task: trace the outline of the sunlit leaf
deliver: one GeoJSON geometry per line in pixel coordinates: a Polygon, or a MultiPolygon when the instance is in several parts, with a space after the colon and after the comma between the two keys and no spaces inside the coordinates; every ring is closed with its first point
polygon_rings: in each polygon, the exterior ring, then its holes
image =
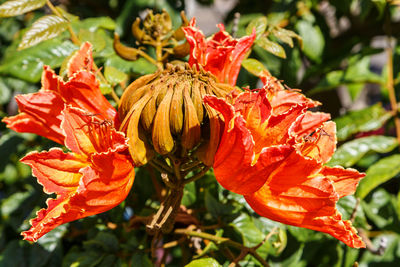
{"type": "Polygon", "coordinates": [[[325,44],[325,40],[321,30],[317,25],[313,25],[310,21],[301,20],[296,24],[296,28],[299,34],[303,40],[303,50],[307,57],[311,59],[316,62],[321,62],[322,56],[324,50],[325,44]]]}
{"type": "Polygon", "coordinates": [[[110,84],[114,85],[124,81],[128,79],[128,75],[112,66],[106,66],[104,72],[105,77],[110,84]]]}
{"type": "Polygon", "coordinates": [[[256,39],[259,39],[260,37],[265,31],[267,27],[267,22],[268,24],[267,18],[264,16],[262,16],[252,20],[248,25],[246,29],[246,34],[249,35],[253,32],[253,29],[255,29],[256,33],[256,39]]]}
{"type": "Polygon", "coordinates": [[[364,198],[370,192],[378,186],[394,177],[400,173],[400,154],[396,154],[388,157],[383,158],[369,168],[366,172],[366,176],[360,182],[357,189],[356,194],[358,198],[364,198]]]}
{"type": "Polygon", "coordinates": [[[367,136],[369,137],[358,138],[354,140],[347,142],[338,148],[337,150],[328,164],[331,166],[340,165],[344,167],[350,167],[357,163],[365,154],[371,151],[379,153],[385,153],[389,152],[395,148],[398,144],[397,139],[393,137],[383,136],[367,136]]]}
{"type": "Polygon", "coordinates": [[[21,42],[18,47],[19,50],[21,50],[35,45],[43,41],[51,39],[56,37],[64,31],[65,31],[68,25],[68,21],[55,15],[49,15],[41,18],[34,22],[33,24],[23,36],[21,42]]]}
{"type": "Polygon", "coordinates": [[[258,41],[257,39],[256,44],[266,50],[272,54],[281,58],[286,58],[286,54],[284,48],[280,45],[275,42],[270,41],[267,37],[263,36],[258,41]]]}
{"type": "Polygon", "coordinates": [[[46,0],[10,0],[0,5],[0,17],[10,17],[20,15],[33,10],[40,8],[44,6],[46,2],[46,0]]]}
{"type": "Polygon", "coordinates": [[[369,107],[361,110],[349,112],[349,113],[343,116],[336,119],[335,120],[337,127],[337,137],[340,142],[347,139],[353,135],[359,132],[366,132],[378,129],[383,126],[383,125],[388,119],[392,117],[391,113],[387,111],[379,103],[369,107]]]}
{"type": "Polygon", "coordinates": [[[65,57],[69,56],[77,47],[68,41],[62,42],[56,39],[52,39],[41,43],[33,47],[28,48],[21,51],[12,51],[0,66],[0,74],[7,74],[20,79],[34,83],[39,82],[44,65],[48,65],[53,68],[58,67],[61,65],[65,57]]]}
{"type": "Polygon", "coordinates": [[[221,267],[221,266],[215,259],[211,258],[202,258],[204,259],[200,259],[192,261],[188,264],[184,266],[187,267],[206,267],[204,266],[211,267],[221,267]]]}
{"type": "Polygon", "coordinates": [[[250,216],[244,213],[243,213],[233,221],[230,225],[240,233],[243,239],[243,241],[244,245],[250,247],[255,246],[261,242],[262,242],[265,236],[255,225],[250,216]]]}
{"type": "Polygon", "coordinates": [[[251,58],[249,58],[242,61],[242,66],[249,72],[256,76],[258,76],[263,72],[261,71],[266,70],[265,66],[259,61],[255,59],[251,58]]]}

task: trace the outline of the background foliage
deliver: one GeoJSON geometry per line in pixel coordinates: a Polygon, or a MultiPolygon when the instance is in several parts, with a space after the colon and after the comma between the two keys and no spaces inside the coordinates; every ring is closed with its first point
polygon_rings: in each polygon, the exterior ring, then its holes
{"type": "MultiPolygon", "coordinates": [[[[236,36],[246,35],[246,30],[256,26],[258,34],[256,44],[239,77],[238,85],[256,88],[257,80],[253,74],[265,67],[290,87],[302,89],[305,94],[323,103],[322,110],[332,114],[338,126],[338,150],[329,164],[356,168],[367,173],[354,196],[346,197],[339,202],[339,208],[345,219],[351,218],[364,237],[371,240],[367,250],[351,249],[327,235],[305,229],[283,225],[258,216],[247,206],[243,198],[220,187],[210,171],[203,179],[187,185],[182,203],[188,210],[178,219],[177,228],[199,223],[205,232],[220,237],[225,237],[249,247],[259,246],[256,251],[273,266],[352,266],[356,262],[361,266],[396,266],[400,261],[400,195],[399,191],[400,157],[395,119],[398,110],[393,93],[400,95],[400,16],[399,1],[375,0],[310,0],[260,1],[240,0],[226,14],[225,22],[229,31],[237,27],[236,36]],[[240,13],[238,24],[233,23],[236,11],[240,13]]],[[[151,266],[165,263],[169,266],[228,266],[233,254],[238,255],[239,250],[226,245],[195,238],[188,239],[178,234],[165,235],[161,243],[152,245],[172,247],[158,249],[151,255],[151,237],[147,236],[141,220],[155,211],[160,204],[154,184],[159,183],[159,173],[149,168],[141,168],[137,172],[133,190],[124,203],[108,212],[60,226],[33,244],[21,240],[20,232],[30,227],[28,222],[40,207],[44,207],[46,196],[31,174],[30,168],[17,161],[31,150],[45,150],[56,145],[52,142],[31,134],[21,134],[8,130],[2,122],[0,128],[0,266],[151,266]]],[[[179,13],[189,1],[155,0],[117,0],[79,1],[73,0],[51,1],[64,9],[58,9],[71,23],[54,15],[42,0],[34,0],[18,12],[9,7],[0,10],[0,41],[0,117],[16,114],[17,108],[13,95],[38,91],[43,64],[64,72],[64,60],[78,48],[70,39],[67,27],[71,26],[79,39],[93,43],[95,60],[107,80],[102,86],[103,94],[110,94],[110,86],[126,83],[141,75],[153,72],[155,67],[143,59],[131,62],[119,58],[112,49],[113,31],[118,32],[126,45],[135,43],[130,33],[130,24],[148,8],[158,11],[164,8],[170,13],[175,27],[180,24],[179,13]]],[[[248,255],[239,261],[241,266],[258,266],[260,262],[248,255]]],[[[214,8],[220,0],[197,0],[201,4],[214,8]]]]}

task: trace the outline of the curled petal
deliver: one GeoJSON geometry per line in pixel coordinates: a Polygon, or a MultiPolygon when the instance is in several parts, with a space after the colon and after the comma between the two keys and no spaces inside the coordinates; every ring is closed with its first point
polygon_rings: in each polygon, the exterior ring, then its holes
{"type": "Polygon", "coordinates": [[[64,118],[61,124],[66,136],[66,143],[74,153],[63,153],[61,149],[53,149],[48,152],[39,153],[35,152],[28,154],[22,161],[32,167],[33,173],[44,187],[46,193],[57,193],[57,198],[47,200],[48,208],[38,211],[36,219],[31,220],[32,228],[22,233],[26,240],[34,241],[61,224],[103,212],[113,208],[124,200],[129,192],[134,180],[134,167],[128,154],[126,140],[123,134],[117,131],[110,125],[102,122],[92,116],[87,116],[83,110],[67,106],[63,112],[64,118]]]}
{"type": "Polygon", "coordinates": [[[254,42],[256,35],[254,30],[250,36],[246,36],[238,40],[231,37],[225,30],[223,25],[219,24],[220,31],[210,38],[211,39],[206,40],[204,35],[200,30],[195,27],[195,20],[194,17],[191,21],[189,26],[183,28],[188,42],[190,45],[190,50],[189,64],[191,65],[201,66],[208,71],[215,75],[220,82],[228,83],[234,86],[240,70],[241,63],[254,42]]]}
{"type": "Polygon", "coordinates": [[[65,144],[71,151],[88,156],[91,154],[105,152],[111,149],[114,150],[122,150],[127,147],[125,137],[121,132],[117,132],[109,121],[105,120],[101,120],[87,113],[80,109],[68,106],[63,110],[64,119],[61,125],[65,133],[65,144]]]}
{"type": "Polygon", "coordinates": [[[18,132],[26,132],[38,134],[54,141],[62,144],[64,140],[64,136],[62,130],[60,129],[60,125],[62,117],[61,112],[63,108],[64,104],[61,98],[55,92],[40,91],[36,93],[16,96],[16,100],[21,113],[15,116],[2,119],[7,125],[10,128],[18,132]]]}
{"type": "Polygon", "coordinates": [[[268,88],[267,86],[263,88],[268,92],[268,98],[270,99],[271,105],[273,108],[273,114],[275,115],[282,114],[286,112],[295,106],[303,106],[304,110],[318,106],[320,103],[307,98],[297,90],[284,90],[273,88],[268,88]]]}
{"type": "Polygon", "coordinates": [[[72,56],[68,63],[67,70],[68,68],[68,76],[70,77],[75,73],[82,70],[93,71],[93,63],[92,50],[92,46],[89,42],[85,42],[85,43],[81,45],[80,49],[72,56]]]}
{"type": "Polygon", "coordinates": [[[28,165],[32,168],[33,175],[37,178],[38,182],[43,185],[45,193],[53,193],[62,194],[76,189],[82,176],[79,172],[80,169],[86,167],[88,163],[83,159],[71,153],[64,153],[60,148],[54,148],[47,152],[31,152],[21,159],[22,162],[28,165]]]}
{"type": "Polygon", "coordinates": [[[30,221],[32,226],[29,230],[22,233],[24,240],[35,241],[45,234],[62,224],[109,210],[122,202],[128,194],[133,183],[134,177],[134,171],[132,167],[129,172],[123,179],[113,179],[113,177],[102,177],[96,170],[91,167],[87,167],[81,170],[82,177],[78,187],[75,191],[58,195],[57,199],[49,199],[47,202],[48,208],[40,210],[37,214],[37,218],[30,221]],[[88,183],[85,181],[91,181],[88,183]]]}
{"type": "MultiPolygon", "coordinates": [[[[269,176],[290,153],[293,149],[289,146],[277,146],[265,148],[256,155],[254,142],[251,133],[246,127],[246,121],[240,116],[235,115],[234,107],[228,104],[222,99],[210,96],[203,98],[206,103],[221,113],[225,121],[225,128],[215,157],[213,166],[216,178],[220,184],[229,190],[239,194],[249,194],[259,189],[267,180],[269,176]]],[[[256,111],[248,111],[248,114],[256,113],[256,111]]]]}
{"type": "Polygon", "coordinates": [[[314,159],[323,164],[329,161],[333,154],[336,148],[336,125],[332,120],[327,122],[323,123],[322,127],[315,131],[315,133],[305,138],[305,142],[301,150],[303,155],[314,159]]]}
{"type": "Polygon", "coordinates": [[[274,180],[282,182],[276,184],[272,181],[264,186],[254,194],[245,196],[246,200],[249,204],[259,215],[290,225],[302,227],[327,233],[331,235],[352,247],[366,247],[358,235],[357,237],[357,232],[352,226],[350,221],[343,221],[340,214],[336,209],[335,205],[339,197],[335,190],[333,183],[329,178],[317,175],[318,176],[311,176],[301,181],[284,181],[284,178],[274,180]]]}
{"type": "Polygon", "coordinates": [[[354,169],[345,169],[341,167],[330,167],[324,166],[320,173],[325,176],[332,180],[334,184],[335,190],[339,195],[340,198],[354,193],[359,182],[365,175],[364,173],[360,173],[354,169]]]}
{"type": "Polygon", "coordinates": [[[293,137],[296,141],[300,141],[303,138],[312,133],[322,126],[323,122],[324,122],[330,119],[330,114],[319,112],[306,112],[297,118],[296,122],[292,125],[289,131],[289,135],[293,137]]]}

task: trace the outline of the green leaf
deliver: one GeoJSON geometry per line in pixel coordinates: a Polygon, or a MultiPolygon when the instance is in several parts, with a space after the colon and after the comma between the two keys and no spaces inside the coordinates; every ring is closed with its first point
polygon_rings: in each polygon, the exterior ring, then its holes
{"type": "Polygon", "coordinates": [[[11,98],[11,91],[9,87],[7,86],[3,80],[4,79],[0,77],[0,105],[2,105],[8,103],[11,98]]]}
{"type": "Polygon", "coordinates": [[[243,213],[233,221],[230,224],[230,226],[237,230],[241,235],[243,240],[244,245],[248,247],[252,247],[257,245],[264,240],[265,236],[256,226],[252,220],[250,216],[245,213],[243,213]]]}
{"type": "Polygon", "coordinates": [[[111,18],[107,17],[98,17],[94,18],[90,18],[79,21],[73,22],[72,25],[73,29],[78,31],[82,29],[88,30],[92,32],[94,32],[100,28],[102,28],[108,30],[115,30],[116,24],[111,18]]]}
{"type": "Polygon", "coordinates": [[[44,6],[46,2],[46,0],[10,0],[0,5],[0,17],[10,17],[20,15],[33,10],[40,8],[44,6]]]}
{"type": "Polygon", "coordinates": [[[259,61],[255,59],[251,58],[248,58],[242,61],[242,66],[249,72],[256,76],[260,76],[263,71],[266,70],[266,67],[259,61]]]}
{"type": "Polygon", "coordinates": [[[337,126],[337,137],[340,142],[347,139],[353,135],[359,132],[366,132],[378,129],[383,126],[383,125],[388,119],[392,117],[392,114],[383,108],[380,103],[374,105],[364,109],[350,112],[347,114],[334,120],[337,126]]]}
{"type": "Polygon", "coordinates": [[[106,66],[112,66],[121,71],[127,74],[136,74],[143,75],[152,73],[156,71],[157,69],[158,68],[144,59],[142,57],[135,61],[126,61],[115,54],[107,58],[106,62],[103,64],[106,66]]]}
{"type": "Polygon", "coordinates": [[[361,180],[359,184],[356,192],[356,196],[362,199],[370,192],[378,186],[394,177],[400,173],[400,154],[396,154],[382,159],[370,167],[366,172],[366,176],[361,180]]]}
{"type": "Polygon", "coordinates": [[[222,267],[215,259],[211,258],[202,258],[204,259],[200,259],[192,261],[188,264],[184,266],[186,267],[222,267]]]}
{"type": "Polygon", "coordinates": [[[195,203],[196,201],[196,187],[195,183],[192,182],[185,185],[183,193],[182,204],[183,205],[187,207],[195,203]]]}
{"type": "Polygon", "coordinates": [[[151,261],[147,255],[143,253],[134,253],[131,259],[131,263],[132,263],[130,266],[150,267],[154,266],[153,265],[151,261]]]}
{"type": "Polygon", "coordinates": [[[115,85],[128,79],[128,75],[123,72],[112,66],[106,66],[104,72],[105,77],[108,82],[112,85],[115,85]]]}
{"type": "Polygon", "coordinates": [[[301,47],[302,45],[302,38],[294,32],[283,28],[277,27],[276,27],[272,30],[272,34],[281,41],[287,44],[291,47],[293,48],[293,38],[295,38],[299,40],[300,44],[301,47]]]}
{"type": "Polygon", "coordinates": [[[307,57],[316,62],[321,62],[322,56],[324,50],[325,44],[325,40],[321,30],[317,25],[314,25],[310,22],[305,20],[301,20],[296,24],[296,28],[303,41],[303,51],[307,57]]]}
{"type": "Polygon", "coordinates": [[[116,252],[119,248],[119,244],[118,240],[115,235],[105,232],[99,232],[94,239],[89,240],[85,242],[84,241],[84,245],[89,251],[91,247],[96,247],[101,248],[106,252],[116,252]]]}
{"type": "Polygon", "coordinates": [[[69,41],[62,42],[56,39],[52,39],[41,43],[33,47],[19,51],[12,51],[10,55],[4,60],[0,66],[0,74],[7,74],[26,81],[34,83],[40,81],[42,71],[44,65],[48,65],[53,68],[58,67],[61,65],[65,57],[69,56],[69,55],[78,48],[69,41]]]}
{"type": "Polygon", "coordinates": [[[93,50],[96,52],[103,50],[106,46],[106,41],[103,37],[104,34],[100,34],[102,33],[100,32],[104,30],[98,30],[95,32],[90,31],[85,29],[81,29],[78,34],[78,38],[82,43],[85,42],[90,42],[93,46],[93,50]]]}
{"type": "Polygon", "coordinates": [[[223,204],[215,199],[209,191],[206,191],[205,196],[205,205],[207,209],[215,219],[221,218],[221,216],[230,214],[232,212],[233,208],[232,206],[225,204],[223,204]]]}
{"type": "Polygon", "coordinates": [[[383,136],[369,136],[367,137],[360,138],[347,142],[339,147],[328,164],[330,166],[340,165],[344,167],[350,167],[357,163],[364,155],[371,151],[379,153],[386,153],[391,151],[398,146],[397,139],[393,137],[383,136]]]}
{"type": "Polygon", "coordinates": [[[284,48],[280,45],[267,39],[267,37],[263,36],[258,41],[257,39],[256,44],[269,52],[274,55],[281,58],[286,58],[286,54],[284,48]]]}
{"type": "Polygon", "coordinates": [[[248,35],[252,34],[254,28],[255,28],[256,34],[256,39],[259,39],[260,37],[265,31],[267,27],[267,18],[264,16],[262,16],[252,20],[248,25],[246,29],[246,35],[248,35]]]}
{"type": "Polygon", "coordinates": [[[35,45],[43,41],[51,39],[58,36],[60,34],[65,31],[67,27],[69,22],[63,18],[61,18],[55,15],[48,15],[41,18],[34,22],[32,26],[26,31],[22,38],[21,42],[18,47],[18,51],[35,45]]]}

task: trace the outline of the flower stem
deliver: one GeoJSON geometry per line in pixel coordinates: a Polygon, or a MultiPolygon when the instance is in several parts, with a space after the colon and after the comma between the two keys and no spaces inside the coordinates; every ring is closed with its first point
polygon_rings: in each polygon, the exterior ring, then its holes
{"type": "Polygon", "coordinates": [[[388,89],[391,108],[394,114],[394,119],[396,131],[396,134],[399,145],[400,143],[400,119],[398,116],[398,107],[395,92],[394,86],[393,71],[393,49],[390,43],[390,37],[388,41],[388,46],[386,50],[387,54],[387,72],[388,74],[386,87],[388,89]]]}

